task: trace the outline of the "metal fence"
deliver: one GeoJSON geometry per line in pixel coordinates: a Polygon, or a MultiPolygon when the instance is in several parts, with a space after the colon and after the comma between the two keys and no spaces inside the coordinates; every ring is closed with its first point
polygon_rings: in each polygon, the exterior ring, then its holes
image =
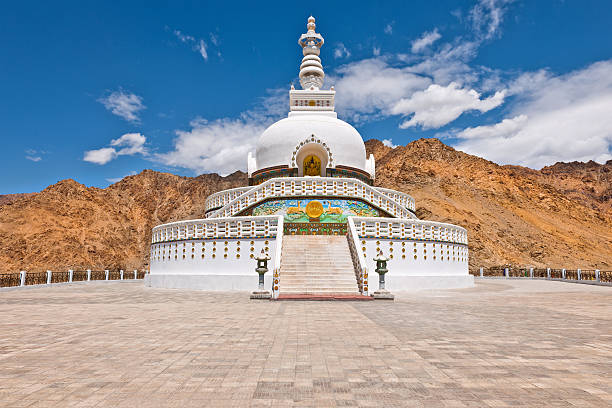
{"type": "Polygon", "coordinates": [[[482,268],[470,270],[470,274],[475,276],[488,277],[523,278],[547,279],[573,281],[588,281],[604,283],[612,283],[612,270],[574,269],[538,268],[511,266],[503,267],[494,267],[482,268]]]}
{"type": "Polygon", "coordinates": [[[109,280],[126,280],[143,279],[148,272],[144,270],[134,270],[130,271],[116,270],[70,270],[66,271],[32,271],[10,272],[0,272],[0,288],[7,287],[12,287],[63,283],[109,280]]]}
{"type": "Polygon", "coordinates": [[[9,287],[20,286],[21,284],[21,275],[18,271],[14,273],[0,273],[0,287],[9,287]]]}

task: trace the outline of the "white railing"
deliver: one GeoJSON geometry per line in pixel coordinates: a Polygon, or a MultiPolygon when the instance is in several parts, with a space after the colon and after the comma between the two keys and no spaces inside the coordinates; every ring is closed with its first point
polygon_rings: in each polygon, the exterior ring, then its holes
{"type": "Polygon", "coordinates": [[[253,188],[253,186],[248,186],[246,187],[241,187],[225,190],[212,194],[206,198],[205,203],[205,213],[212,209],[221,207],[253,188]]]}
{"type": "Polygon", "coordinates": [[[255,216],[207,219],[188,220],[159,225],[153,228],[152,233],[152,244],[190,239],[240,238],[253,238],[282,236],[283,224],[282,216],[275,216],[255,216]]]}
{"type": "Polygon", "coordinates": [[[361,199],[379,208],[395,217],[412,219],[416,218],[408,209],[383,193],[359,180],[350,178],[295,177],[290,178],[274,178],[254,187],[249,191],[236,198],[218,210],[211,213],[208,219],[220,217],[231,217],[250,206],[267,198],[276,197],[309,196],[337,196],[361,199]]]}
{"type": "Polygon", "coordinates": [[[348,221],[347,236],[352,260],[355,270],[356,277],[360,292],[364,295],[368,296],[368,280],[367,267],[365,262],[360,255],[360,251],[358,250],[361,246],[356,228],[352,217],[348,217],[348,221]]]}
{"type": "Polygon", "coordinates": [[[414,198],[409,195],[405,193],[390,189],[379,187],[374,187],[375,189],[389,197],[397,202],[403,206],[415,212],[415,202],[414,198]]]}
{"type": "Polygon", "coordinates": [[[411,219],[377,218],[373,217],[349,217],[349,224],[354,222],[358,238],[369,238],[400,239],[426,241],[443,242],[468,245],[467,233],[466,229],[455,225],[430,221],[411,219]]]}

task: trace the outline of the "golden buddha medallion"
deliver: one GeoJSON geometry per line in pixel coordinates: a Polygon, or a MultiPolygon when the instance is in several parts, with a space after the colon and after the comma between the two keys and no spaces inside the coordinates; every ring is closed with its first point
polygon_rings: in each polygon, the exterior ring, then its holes
{"type": "Polygon", "coordinates": [[[316,218],[320,217],[323,213],[324,210],[321,202],[314,200],[308,203],[306,207],[306,214],[311,218],[316,218]]]}

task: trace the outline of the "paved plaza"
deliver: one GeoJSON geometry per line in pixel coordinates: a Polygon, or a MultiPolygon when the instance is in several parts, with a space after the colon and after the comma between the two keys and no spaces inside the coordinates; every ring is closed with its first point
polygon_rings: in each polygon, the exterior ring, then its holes
{"type": "Polygon", "coordinates": [[[250,301],[247,293],[228,294],[145,288],[141,282],[99,282],[0,291],[0,407],[133,407],[270,406],[347,407],[608,407],[612,405],[612,288],[549,281],[477,280],[476,288],[399,294],[395,302],[381,301],[370,302],[250,301]]]}

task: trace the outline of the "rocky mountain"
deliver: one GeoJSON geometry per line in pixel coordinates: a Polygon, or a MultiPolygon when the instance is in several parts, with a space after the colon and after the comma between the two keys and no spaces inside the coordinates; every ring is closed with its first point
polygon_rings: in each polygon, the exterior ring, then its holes
{"type": "Polygon", "coordinates": [[[455,223],[468,229],[471,268],[506,264],[562,267],[571,268],[610,268],[612,264],[612,200],[609,193],[612,187],[610,162],[604,165],[593,163],[559,163],[538,171],[517,166],[500,166],[491,162],[456,150],[435,139],[421,139],[407,145],[390,149],[377,140],[366,141],[367,150],[376,156],[376,184],[410,193],[415,198],[419,217],[438,221],[455,223]]]}
{"type": "Polygon", "coordinates": [[[245,185],[247,181],[246,173],[238,172],[223,178],[215,174],[207,174],[192,178],[146,170],[137,175],[127,177],[105,189],[87,187],[72,180],[63,180],[34,195],[17,199],[0,207],[0,271],[62,269],[71,268],[141,268],[147,264],[152,227],[157,224],[184,219],[203,217],[204,211],[204,200],[211,193],[225,189],[245,185]]]}
{"type": "MultiPolygon", "coordinates": [[[[366,147],[377,159],[377,185],[400,190],[410,194],[417,200],[417,214],[422,218],[458,224],[468,229],[471,267],[512,264],[574,268],[612,269],[612,226],[611,163],[559,163],[539,171],[516,166],[500,166],[486,160],[457,151],[435,139],[422,139],[393,149],[376,140],[366,141],[366,147]]],[[[204,198],[215,191],[246,185],[246,175],[240,171],[226,177],[208,174],[192,178],[146,170],[103,189],[87,187],[72,180],[63,180],[36,194],[0,198],[0,271],[81,268],[139,268],[147,266],[151,228],[156,224],[204,216],[204,198]]]]}

